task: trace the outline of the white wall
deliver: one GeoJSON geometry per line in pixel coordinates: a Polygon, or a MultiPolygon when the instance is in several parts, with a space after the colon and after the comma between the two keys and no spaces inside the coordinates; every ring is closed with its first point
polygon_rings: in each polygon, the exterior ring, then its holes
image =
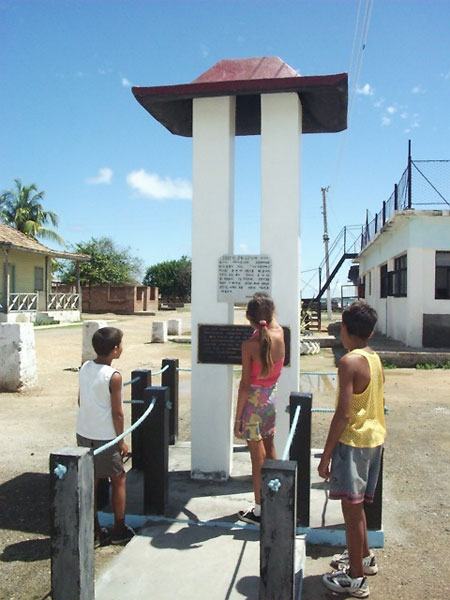
{"type": "Polygon", "coordinates": [[[390,221],[390,227],[383,231],[364,250],[357,259],[360,265],[360,277],[370,270],[372,274],[372,294],[366,294],[366,300],[377,310],[379,318],[376,330],[413,347],[422,347],[423,314],[450,314],[450,300],[435,300],[435,254],[437,250],[450,251],[450,213],[446,211],[422,211],[410,213],[397,213],[390,221]],[[387,262],[389,271],[393,270],[395,258],[407,253],[407,297],[396,297],[380,298],[380,266],[387,262]]]}

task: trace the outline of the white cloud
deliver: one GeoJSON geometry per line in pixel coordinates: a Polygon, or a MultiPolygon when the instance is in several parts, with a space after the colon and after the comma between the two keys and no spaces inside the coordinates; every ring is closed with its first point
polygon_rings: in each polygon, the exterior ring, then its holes
{"type": "Polygon", "coordinates": [[[408,118],[408,114],[407,112],[404,112],[400,113],[400,118],[402,119],[406,119],[408,118]]]}
{"type": "Polygon", "coordinates": [[[449,71],[445,73],[441,73],[440,75],[445,79],[450,79],[450,71],[449,71]]]}
{"type": "Polygon", "coordinates": [[[388,117],[384,115],[385,116],[382,116],[381,122],[383,126],[387,126],[391,124],[392,121],[391,118],[388,117]]]}
{"type": "Polygon", "coordinates": [[[417,113],[412,115],[412,120],[410,126],[410,128],[418,128],[420,125],[419,116],[417,113]]]}
{"type": "Polygon", "coordinates": [[[386,100],[382,97],[381,97],[374,103],[374,107],[377,108],[381,108],[383,105],[385,101],[386,100]]]}
{"type": "Polygon", "coordinates": [[[127,78],[123,77],[122,76],[121,81],[122,86],[127,87],[131,87],[131,83],[130,82],[127,78]]]}
{"type": "Polygon", "coordinates": [[[395,114],[397,112],[397,108],[394,106],[391,106],[387,107],[386,111],[391,115],[395,114]]]}
{"type": "Polygon", "coordinates": [[[161,178],[157,173],[148,173],[143,169],[130,172],[127,176],[127,182],[129,186],[135,190],[141,195],[155,200],[178,199],[188,200],[192,198],[192,185],[190,181],[179,178],[173,179],[169,177],[161,178]]]}
{"type": "Polygon", "coordinates": [[[420,86],[416,86],[412,88],[411,93],[414,94],[424,94],[425,92],[425,90],[420,86]]]}
{"type": "Polygon", "coordinates": [[[248,252],[249,248],[248,244],[244,243],[240,243],[239,246],[239,250],[244,253],[248,252]]]}
{"type": "Polygon", "coordinates": [[[86,183],[95,185],[100,184],[110,184],[112,179],[113,171],[109,167],[99,168],[98,174],[94,177],[86,178],[86,183]]]}
{"type": "Polygon", "coordinates": [[[201,49],[202,57],[205,58],[209,56],[210,52],[208,46],[204,45],[206,44],[201,44],[201,49]]]}
{"type": "Polygon", "coordinates": [[[374,95],[374,91],[372,87],[371,87],[369,83],[366,83],[362,88],[358,88],[356,89],[356,93],[362,95],[370,96],[374,95]]]}

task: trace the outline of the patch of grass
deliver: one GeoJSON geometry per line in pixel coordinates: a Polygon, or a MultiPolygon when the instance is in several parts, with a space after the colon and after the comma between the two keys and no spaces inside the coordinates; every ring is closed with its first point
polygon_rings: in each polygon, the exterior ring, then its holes
{"type": "Polygon", "coordinates": [[[433,362],[425,363],[417,363],[416,365],[416,369],[426,370],[441,369],[446,369],[446,370],[450,369],[450,361],[446,361],[445,363],[431,363],[433,362]]]}
{"type": "Polygon", "coordinates": [[[60,321],[58,320],[38,319],[34,321],[33,324],[35,327],[38,326],[55,325],[60,324],[60,321]]]}
{"type": "Polygon", "coordinates": [[[382,364],[384,369],[396,369],[397,367],[397,365],[388,361],[384,360],[382,360],[382,364]]]}

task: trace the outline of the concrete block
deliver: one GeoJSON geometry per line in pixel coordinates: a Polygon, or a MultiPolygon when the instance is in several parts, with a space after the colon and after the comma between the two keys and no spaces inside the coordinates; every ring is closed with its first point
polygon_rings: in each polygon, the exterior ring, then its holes
{"type": "Polygon", "coordinates": [[[101,320],[96,321],[90,320],[83,323],[82,350],[81,365],[88,360],[92,360],[96,358],[96,354],[92,345],[92,338],[95,332],[99,329],[108,326],[107,321],[101,320]]]}
{"type": "Polygon", "coordinates": [[[37,377],[34,328],[31,323],[2,323],[0,326],[0,363],[2,367],[0,370],[0,391],[6,391],[15,392],[22,389],[32,387],[37,384],[37,377]]]}
{"type": "Polygon", "coordinates": [[[182,323],[181,319],[169,319],[168,322],[168,335],[173,335],[180,336],[182,332],[182,323]]]}
{"type": "Polygon", "coordinates": [[[151,343],[166,343],[168,340],[167,326],[167,322],[154,321],[152,325],[152,334],[151,343]]]}

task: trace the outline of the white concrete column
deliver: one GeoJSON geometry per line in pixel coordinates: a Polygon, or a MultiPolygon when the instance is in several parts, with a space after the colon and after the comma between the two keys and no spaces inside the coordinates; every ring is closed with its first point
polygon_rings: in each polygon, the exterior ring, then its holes
{"type": "Polygon", "coordinates": [[[435,275],[433,261],[427,261],[427,252],[422,248],[410,247],[407,251],[407,301],[408,325],[406,328],[406,338],[403,340],[407,345],[418,348],[422,347],[424,302],[427,294],[434,294],[435,284],[434,279],[435,275]]]}
{"type": "Polygon", "coordinates": [[[198,336],[198,324],[233,324],[233,304],[217,302],[218,260],[221,255],[233,253],[235,97],[216,97],[193,99],[193,213],[192,254],[192,384],[191,403],[192,477],[228,478],[231,470],[232,452],[232,413],[233,371],[232,366],[197,364],[198,336]]]}
{"type": "Polygon", "coordinates": [[[108,322],[104,320],[89,320],[83,322],[82,341],[82,349],[81,364],[89,360],[94,360],[97,355],[92,345],[92,338],[95,332],[99,329],[108,326],[108,322]]]}
{"type": "Polygon", "coordinates": [[[34,326],[30,323],[2,323],[0,327],[0,391],[16,392],[37,385],[37,374],[35,344],[34,326]]]}
{"type": "Polygon", "coordinates": [[[275,302],[278,320],[281,325],[291,327],[291,358],[290,367],[285,367],[279,381],[276,445],[278,453],[281,453],[289,431],[289,418],[284,409],[289,402],[290,393],[299,389],[300,354],[299,350],[300,310],[300,160],[302,121],[302,109],[299,97],[296,93],[283,93],[261,95],[261,163],[262,185],[261,236],[261,253],[270,255],[272,262],[272,294],[275,302]]]}

